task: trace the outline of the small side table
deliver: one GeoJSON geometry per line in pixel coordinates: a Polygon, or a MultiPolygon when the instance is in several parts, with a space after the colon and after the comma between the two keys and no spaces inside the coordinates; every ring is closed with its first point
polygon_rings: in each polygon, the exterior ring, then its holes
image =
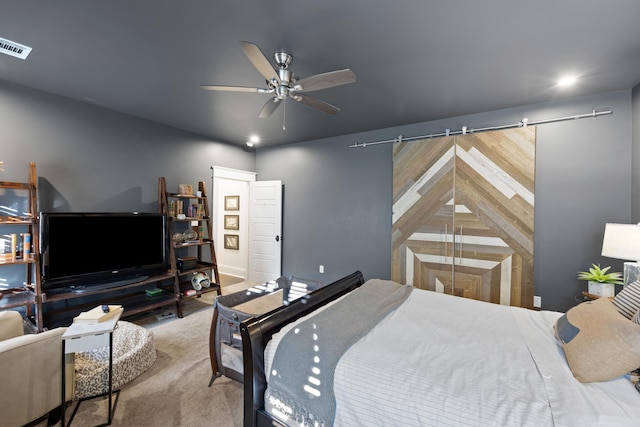
{"type": "MultiPolygon", "coordinates": [[[[113,419],[113,414],[117,400],[113,402],[112,378],[113,374],[113,332],[120,317],[121,313],[116,317],[104,322],[93,324],[73,323],[62,336],[62,391],[61,396],[62,400],[61,421],[61,426],[65,427],[65,388],[66,384],[65,363],[65,355],[100,347],[109,346],[108,398],[108,422],[100,426],[106,426],[111,424],[113,419]]],[[[77,403],[69,422],[70,425],[82,400],[77,403]]]]}

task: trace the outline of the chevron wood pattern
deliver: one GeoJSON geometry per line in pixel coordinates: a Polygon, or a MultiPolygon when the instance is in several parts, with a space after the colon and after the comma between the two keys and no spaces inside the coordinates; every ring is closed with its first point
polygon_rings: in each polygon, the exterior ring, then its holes
{"type": "Polygon", "coordinates": [[[417,287],[501,304],[533,307],[534,192],[535,172],[535,126],[430,139],[400,143],[394,146],[393,159],[392,272],[392,279],[402,283],[410,283],[417,287]]]}

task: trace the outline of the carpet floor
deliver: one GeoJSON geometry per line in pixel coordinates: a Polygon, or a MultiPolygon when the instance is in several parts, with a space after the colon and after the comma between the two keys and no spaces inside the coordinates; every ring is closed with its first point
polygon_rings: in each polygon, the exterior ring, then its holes
{"type": "MultiPolygon", "coordinates": [[[[210,388],[211,368],[209,356],[209,335],[213,310],[213,304],[216,294],[212,292],[187,302],[183,306],[183,318],[172,317],[169,310],[153,312],[141,317],[127,320],[147,328],[153,332],[157,355],[157,360],[147,371],[122,388],[114,414],[112,426],[196,426],[233,427],[242,425],[243,388],[241,384],[225,377],[219,377],[210,388]]],[[[107,398],[96,398],[82,402],[72,422],[72,426],[91,426],[107,422],[107,398]]],[[[222,294],[229,294],[248,287],[246,283],[235,283],[227,278],[223,283],[222,294]]],[[[68,421],[73,409],[67,408],[66,415],[68,421]]]]}

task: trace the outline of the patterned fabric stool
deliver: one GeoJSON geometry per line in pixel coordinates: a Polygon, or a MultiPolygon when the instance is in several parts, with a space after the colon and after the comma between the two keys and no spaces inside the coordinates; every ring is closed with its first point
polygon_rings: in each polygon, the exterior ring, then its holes
{"type": "MultiPolygon", "coordinates": [[[[144,328],[126,321],[119,321],[113,333],[113,369],[112,390],[116,391],[151,367],[156,359],[156,352],[152,332],[144,328]]],[[[109,351],[109,346],[75,353],[75,384],[74,399],[78,400],[108,393],[109,351]]]]}

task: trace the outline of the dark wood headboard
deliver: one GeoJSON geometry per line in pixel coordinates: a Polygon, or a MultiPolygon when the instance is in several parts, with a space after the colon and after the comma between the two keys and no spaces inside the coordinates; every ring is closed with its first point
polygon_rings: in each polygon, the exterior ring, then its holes
{"type": "Polygon", "coordinates": [[[257,418],[258,412],[264,409],[264,395],[266,388],[266,379],[264,369],[264,351],[266,345],[274,333],[278,332],[283,326],[352,291],[364,283],[364,277],[359,270],[347,276],[338,280],[286,305],[259,316],[248,319],[240,324],[243,350],[244,380],[244,427],[258,426],[257,418]]]}

